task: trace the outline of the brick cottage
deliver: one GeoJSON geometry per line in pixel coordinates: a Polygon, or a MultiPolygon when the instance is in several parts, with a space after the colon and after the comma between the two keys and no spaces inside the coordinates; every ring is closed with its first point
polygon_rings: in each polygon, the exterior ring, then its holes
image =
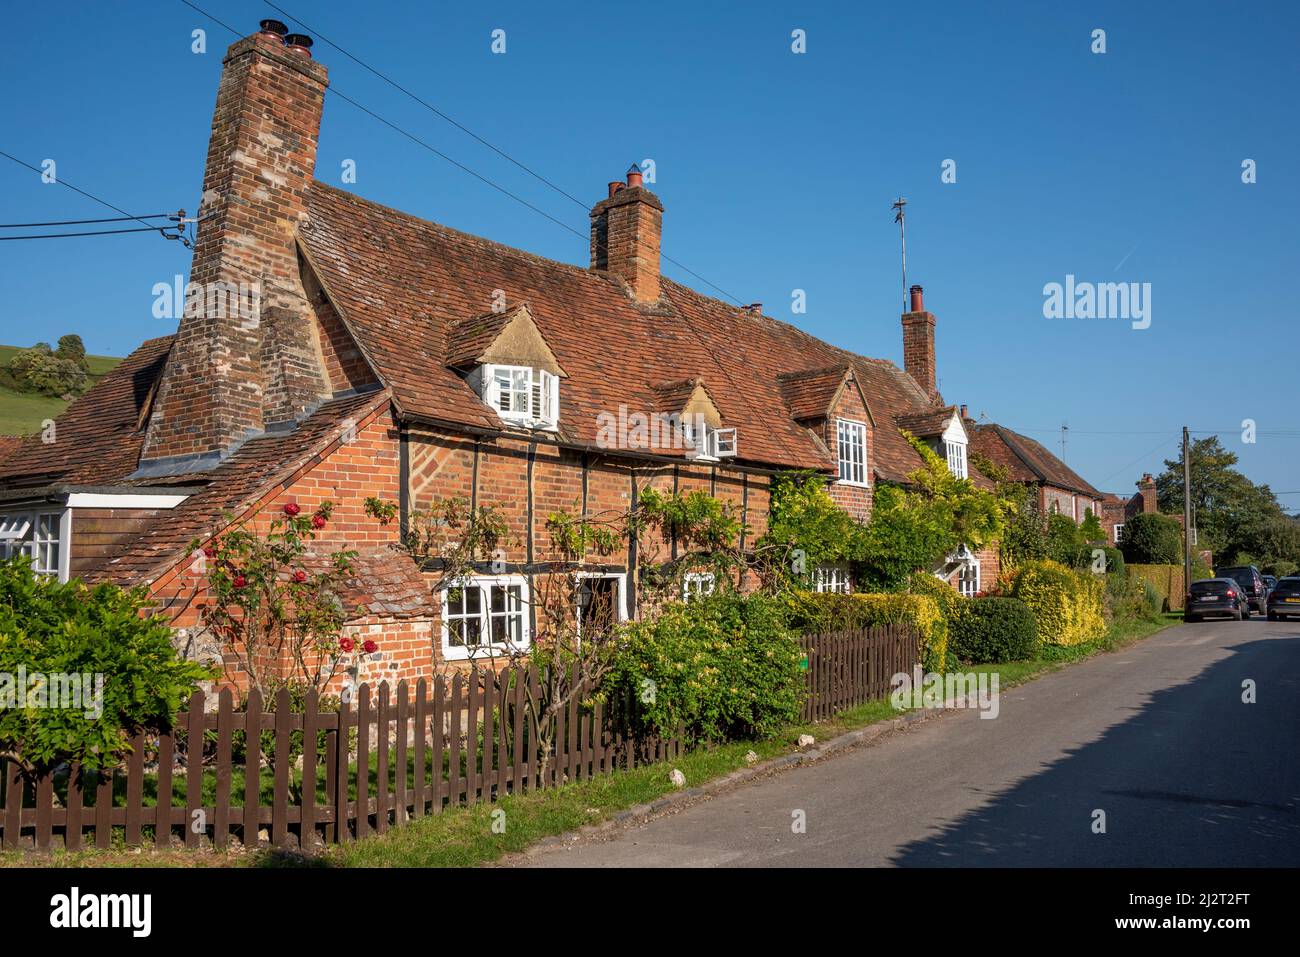
{"type": "MultiPolygon", "coordinates": [[[[312,178],[328,71],[269,20],[262,31],[232,44],[225,58],[208,147],[192,283],[261,289],[257,314],[209,308],[187,311],[174,335],[147,341],[58,419],[53,443],[32,436],[0,461],[0,556],[24,549],[41,573],[147,587],[191,654],[211,656],[196,609],[205,580],[192,559],[191,542],[211,540],[236,523],[265,529],[290,501],[310,510],[327,499],[336,505],[316,548],[355,548],[347,633],[380,643],[357,678],[415,678],[487,650],[466,637],[506,633],[526,643],[532,634],[531,597],[555,557],[545,522],[557,510],[588,516],[628,512],[643,489],[703,490],[732,505],[747,527],[745,544],[765,532],[772,478],[791,469],[824,473],[835,499],[859,521],[870,518],[875,483],[903,483],[922,462],[900,429],[928,440],[957,474],[990,484],[967,465],[973,423],[942,399],[936,384],[935,321],[916,286],[903,321],[904,369],[834,347],[751,307],[737,308],[695,292],[660,274],[663,205],[634,169],[591,209],[590,267],[555,262],[375,204],[312,178]],[[450,602],[438,574],[396,546],[410,516],[451,495],[495,509],[509,522],[509,544],[499,563],[468,580],[450,602]],[[681,417],[689,443],[646,448],[609,440],[609,425],[638,415],[681,417]],[[398,504],[397,520],[385,524],[366,512],[367,497],[398,504]]],[[[615,553],[566,565],[628,620],[643,611],[642,581],[647,568],[673,554],[674,543],[639,534],[615,553]]],[[[997,578],[996,550],[962,551],[935,572],[971,594],[997,578]]],[[[815,576],[821,589],[850,589],[848,569],[822,567],[815,576]]],[[[709,591],[715,583],[703,572],[687,579],[687,591],[709,591]]],[[[1081,479],[1067,491],[1098,499],[1081,479]]]]}

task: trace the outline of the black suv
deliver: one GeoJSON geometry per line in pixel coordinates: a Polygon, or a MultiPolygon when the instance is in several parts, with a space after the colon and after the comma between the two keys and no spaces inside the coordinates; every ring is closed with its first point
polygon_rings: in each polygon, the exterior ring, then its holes
{"type": "Polygon", "coordinates": [[[1275,621],[1288,617],[1300,617],[1300,577],[1282,577],[1267,598],[1267,617],[1269,621],[1275,621]]]}
{"type": "Polygon", "coordinates": [[[1264,613],[1267,596],[1267,588],[1256,566],[1248,565],[1219,568],[1215,570],[1215,578],[1231,578],[1240,585],[1247,599],[1246,616],[1248,619],[1251,611],[1264,613]]]}
{"type": "Polygon", "coordinates": [[[1185,600],[1184,622],[1197,622],[1210,615],[1223,615],[1240,621],[1249,618],[1249,610],[1246,597],[1237,581],[1231,578],[1216,578],[1194,581],[1191,586],[1185,600]]]}

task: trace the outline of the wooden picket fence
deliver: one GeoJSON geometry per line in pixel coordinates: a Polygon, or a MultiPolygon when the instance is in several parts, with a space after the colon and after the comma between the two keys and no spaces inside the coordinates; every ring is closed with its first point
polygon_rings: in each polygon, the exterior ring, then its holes
{"type": "MultiPolygon", "coordinates": [[[[165,735],[136,735],[124,766],[83,776],[76,766],[57,769],[30,781],[12,761],[0,761],[0,848],[79,849],[146,845],[227,848],[232,842],[304,849],[363,838],[455,805],[471,805],[681,756],[684,733],[666,739],[634,735],[635,700],[583,707],[575,694],[556,721],[551,757],[543,770],[537,724],[525,696],[538,691],[542,677],[536,665],[459,673],[373,689],[365,684],[337,711],[321,711],[314,691],[295,712],[288,690],[279,691],[269,711],[255,690],[238,712],[229,689],[221,690],[211,711],[204,693],[196,692],[165,735]]],[[[805,720],[819,720],[888,691],[890,674],[911,668],[917,645],[914,632],[889,627],[803,638],[808,661],[805,720]]]]}
{"type": "Polygon", "coordinates": [[[914,629],[903,625],[887,625],[824,634],[806,635],[801,639],[807,663],[806,695],[803,713],[804,721],[826,720],[838,712],[889,695],[893,675],[902,672],[910,673],[920,658],[919,635],[914,629]]]}

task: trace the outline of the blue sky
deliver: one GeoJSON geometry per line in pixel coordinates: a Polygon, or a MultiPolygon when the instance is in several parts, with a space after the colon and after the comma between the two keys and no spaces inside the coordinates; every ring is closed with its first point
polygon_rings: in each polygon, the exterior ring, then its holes
{"type": "MultiPolygon", "coordinates": [[[[937,327],[940,384],[945,397],[1060,449],[1060,424],[1070,425],[1066,459],[1099,488],[1129,493],[1140,474],[1174,453],[1180,426],[1220,431],[1248,475],[1280,492],[1300,491],[1296,372],[1300,133],[1300,5],[1289,3],[855,3],[451,4],[281,1],[282,7],[589,205],[634,161],[652,158],[665,213],[664,252],[738,298],[854,351],[901,362],[899,247],[889,203],[907,197],[909,280],[923,284],[937,327]],[[1126,320],[1044,319],[1043,287],[1070,274],[1080,281],[1151,283],[1151,328],[1136,330],[1126,320]],[[1242,184],[1241,162],[1256,160],[1258,183],[1242,184]],[[806,290],[807,314],[790,313],[794,289],[806,290]],[[506,30],[506,54],[491,53],[491,31],[506,30]],[[1256,420],[1258,441],[1242,443],[1241,421],[1256,420]],[[807,53],[791,52],[793,29],[806,30],[807,53]],[[1091,53],[1093,29],[1106,30],[1106,53],[1091,53]],[[946,159],[956,161],[956,183],[940,182],[946,159]]],[[[221,58],[233,35],[176,0],[124,5],[70,0],[57,13],[29,4],[9,9],[1,69],[0,148],[34,165],[54,157],[60,177],[135,214],[196,207],[221,58]],[[208,53],[191,53],[193,29],[207,29],[208,53]]],[[[315,53],[331,70],[331,85],[578,230],[580,239],[417,146],[338,98],[327,98],[317,177],[339,185],[343,160],[355,160],[360,195],[556,259],[586,264],[585,211],[318,41],[315,53]]],[[[143,235],[5,243],[0,249],[0,342],[24,345],[76,330],[92,352],[124,355],[141,340],[174,330],[151,314],[153,284],[189,270],[181,245],[143,235]]],[[[114,214],[0,157],[0,222],[81,219],[114,214]]],[[[194,0],[246,34],[266,15],[314,32],[254,0],[194,0]]],[[[665,273],[711,293],[700,281],[665,262],[665,273]]]]}

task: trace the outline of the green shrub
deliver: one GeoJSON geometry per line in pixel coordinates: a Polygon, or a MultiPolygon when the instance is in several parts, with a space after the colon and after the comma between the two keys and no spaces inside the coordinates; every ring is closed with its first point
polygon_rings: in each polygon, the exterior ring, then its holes
{"type": "Polygon", "coordinates": [[[1121,572],[1106,575],[1106,604],[1110,619],[1120,621],[1155,620],[1159,619],[1164,602],[1157,590],[1148,582],[1137,576],[1121,572]]]}
{"type": "Polygon", "coordinates": [[[1105,586],[1098,576],[1069,569],[1054,561],[1026,562],[1016,570],[1010,597],[1018,598],[1031,608],[1036,617],[1038,641],[1043,645],[1073,646],[1100,638],[1106,631],[1103,594],[1105,586]]]}
{"type": "Polygon", "coordinates": [[[905,624],[915,628],[920,638],[922,662],[927,670],[943,671],[947,662],[948,625],[937,601],[929,595],[901,593],[851,594],[793,592],[786,595],[785,600],[789,609],[791,626],[803,633],[827,632],[892,624],[905,624]]]}
{"type": "Polygon", "coordinates": [[[1108,575],[1115,575],[1124,576],[1126,564],[1122,551],[1118,548],[1107,546],[1097,546],[1103,552],[1105,561],[1104,572],[1108,575]]]}
{"type": "Polygon", "coordinates": [[[687,603],[668,603],[656,618],[632,624],[614,657],[612,669],[603,686],[605,695],[630,695],[637,701],[642,729],[670,738],[684,725],[688,741],[770,736],[800,716],[805,681],[800,666],[802,652],[795,633],[787,625],[787,611],[778,599],[760,595],[743,596],[733,593],[718,593],[687,603]]]}
{"type": "Polygon", "coordinates": [[[949,583],[925,572],[915,572],[909,580],[908,591],[913,594],[927,595],[935,600],[945,623],[948,640],[944,647],[944,670],[951,670],[958,663],[952,653],[951,638],[953,622],[969,600],[965,598],[949,583]]]}
{"type": "Polygon", "coordinates": [[[1139,564],[1172,564],[1182,561],[1182,527],[1171,517],[1158,513],[1143,513],[1134,516],[1125,523],[1120,547],[1127,562],[1139,564]]]}
{"type": "MultiPolygon", "coordinates": [[[[129,748],[128,739],[134,732],[165,728],[200,681],[214,676],[210,668],[177,658],[167,624],[146,614],[151,602],[142,590],[128,592],[104,583],[91,589],[77,580],[65,583],[32,573],[27,556],[0,562],[0,676],[27,674],[27,687],[19,689],[11,676],[7,692],[4,677],[0,677],[0,751],[17,755],[32,771],[48,768],[65,761],[79,762],[89,770],[116,765],[129,748]],[[103,676],[102,697],[98,705],[71,707],[63,697],[56,708],[53,693],[35,707],[14,707],[5,699],[25,692],[30,705],[33,676],[103,676]]],[[[49,677],[43,685],[51,692],[57,687],[49,677]]]]}
{"type": "Polygon", "coordinates": [[[1023,602],[1017,599],[992,597],[967,600],[952,623],[950,645],[952,653],[961,661],[973,664],[1029,660],[1035,657],[1038,649],[1037,622],[1033,611],[1023,602]]]}

